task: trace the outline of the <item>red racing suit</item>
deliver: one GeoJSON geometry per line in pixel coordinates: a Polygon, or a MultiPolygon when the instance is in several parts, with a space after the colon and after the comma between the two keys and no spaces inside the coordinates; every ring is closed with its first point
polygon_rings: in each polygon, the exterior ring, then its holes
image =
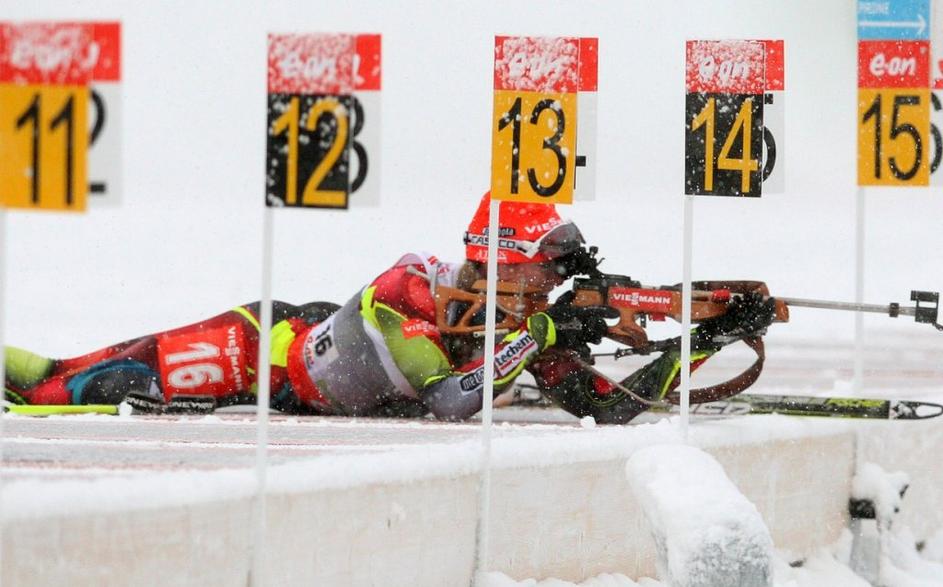
{"type": "MultiPolygon", "coordinates": [[[[285,412],[370,416],[413,416],[430,412],[442,419],[464,419],[481,409],[484,365],[481,358],[459,365],[454,363],[436,326],[432,282],[452,286],[460,266],[438,262],[433,256],[410,254],[402,258],[342,306],[320,302],[299,306],[274,301],[270,352],[272,406],[285,412]]],[[[126,341],[73,359],[50,359],[15,348],[6,349],[6,399],[29,404],[68,404],[117,403],[130,393],[166,403],[185,397],[213,397],[217,406],[255,402],[259,328],[258,303],[244,305],[202,322],[126,341]]],[[[545,314],[539,312],[501,340],[495,352],[495,392],[507,387],[538,354],[556,342],[553,321],[545,314]]]]}

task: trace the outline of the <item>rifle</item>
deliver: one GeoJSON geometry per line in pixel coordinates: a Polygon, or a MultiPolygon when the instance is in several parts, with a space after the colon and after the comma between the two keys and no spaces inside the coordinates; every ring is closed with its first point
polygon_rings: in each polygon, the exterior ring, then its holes
{"type": "MultiPolygon", "coordinates": [[[[607,337],[625,346],[612,353],[599,353],[592,356],[611,356],[617,359],[631,355],[645,355],[677,348],[677,339],[649,340],[645,329],[649,321],[665,321],[668,317],[681,322],[682,289],[680,284],[654,287],[645,285],[624,275],[602,273],[598,267],[602,260],[596,258],[598,248],[581,248],[566,261],[566,277],[576,276],[573,287],[573,304],[582,307],[607,306],[619,311],[619,321],[608,328],[607,337]]],[[[914,316],[916,323],[927,323],[942,331],[943,327],[939,322],[939,292],[914,291],[910,294],[915,306],[903,306],[897,302],[884,305],[837,302],[775,296],[774,322],[788,322],[790,307],[802,307],[887,314],[891,317],[914,316]]],[[[478,280],[469,291],[439,286],[434,289],[438,327],[441,333],[479,336],[483,334],[486,281],[478,280]]],[[[692,288],[691,319],[694,324],[725,314],[734,298],[754,291],[769,299],[770,293],[765,282],[744,280],[726,281],[693,281],[692,288]]],[[[521,285],[498,282],[496,330],[506,332],[518,327],[527,316],[545,309],[549,304],[547,297],[521,285]]],[[[756,361],[741,374],[723,383],[691,391],[691,403],[712,401],[738,393],[753,385],[762,371],[766,355],[761,333],[742,339],[757,355],[756,361]]],[[[602,375],[583,360],[578,360],[584,369],[602,375]]],[[[670,394],[667,399],[673,403],[679,399],[670,394]]]]}
{"type": "MultiPolygon", "coordinates": [[[[662,341],[650,341],[645,330],[648,321],[663,321],[668,317],[681,321],[681,285],[649,287],[622,275],[602,274],[595,277],[575,279],[573,290],[575,294],[574,304],[580,306],[609,306],[617,309],[620,314],[619,322],[609,328],[608,337],[627,346],[613,354],[616,358],[632,354],[645,354],[663,349],[662,341]]],[[[902,306],[898,302],[885,305],[828,301],[775,296],[774,322],[789,322],[790,307],[801,307],[886,314],[890,317],[914,316],[916,323],[927,323],[942,331],[943,327],[939,322],[939,293],[913,290],[909,299],[917,303],[913,306],[902,306]]],[[[695,323],[724,314],[733,298],[752,292],[760,293],[765,298],[769,298],[769,289],[763,281],[697,281],[692,283],[691,321],[695,323]]]]}
{"type": "MultiPolygon", "coordinates": [[[[619,321],[609,327],[607,337],[625,346],[612,353],[601,353],[593,356],[611,356],[615,359],[631,355],[643,355],[677,348],[677,339],[650,341],[644,328],[649,320],[662,321],[669,317],[680,322],[682,317],[682,284],[656,287],[645,286],[627,276],[601,273],[598,269],[597,248],[591,247],[583,253],[578,267],[586,277],[576,278],[573,287],[575,306],[607,306],[619,310],[619,321]]],[[[914,316],[917,323],[928,323],[943,331],[938,319],[939,309],[939,292],[911,291],[911,299],[916,306],[903,307],[898,303],[883,305],[837,302],[775,296],[774,322],[789,322],[789,307],[800,307],[880,313],[893,317],[904,315],[914,316]]],[[[696,281],[692,283],[691,322],[696,323],[722,315],[726,312],[732,299],[748,293],[760,293],[766,300],[771,296],[764,281],[696,281]]],[[[756,361],[739,375],[719,384],[691,390],[691,404],[715,401],[744,391],[755,383],[762,371],[765,360],[765,348],[762,337],[766,331],[742,339],[756,354],[756,361]]],[[[680,397],[675,392],[665,398],[671,403],[679,403],[680,397]]]]}
{"type": "MultiPolygon", "coordinates": [[[[613,355],[617,358],[635,354],[647,354],[664,350],[666,341],[650,341],[645,330],[648,321],[681,320],[682,285],[646,286],[626,275],[604,273],[598,270],[597,247],[579,248],[567,263],[566,277],[576,276],[573,287],[574,306],[608,306],[619,310],[619,321],[610,327],[607,337],[626,346],[613,355]]],[[[467,290],[430,283],[435,302],[437,327],[443,334],[480,336],[484,329],[485,294],[488,282],[480,278],[467,290]]],[[[886,314],[891,317],[914,316],[916,323],[927,323],[942,331],[943,327],[939,322],[939,292],[913,290],[910,298],[916,306],[903,306],[897,302],[884,305],[827,301],[775,296],[775,322],[789,322],[790,307],[801,307],[886,314]]],[[[692,324],[725,314],[733,298],[754,292],[770,298],[769,288],[763,281],[743,280],[722,281],[713,280],[692,282],[692,324]]],[[[506,333],[518,327],[527,316],[546,309],[550,304],[546,295],[533,288],[518,284],[499,281],[497,285],[497,305],[496,330],[506,333]]]]}

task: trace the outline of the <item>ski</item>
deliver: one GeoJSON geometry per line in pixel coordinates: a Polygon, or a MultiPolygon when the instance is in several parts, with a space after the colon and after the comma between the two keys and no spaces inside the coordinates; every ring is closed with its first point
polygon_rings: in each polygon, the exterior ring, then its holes
{"type": "MultiPolygon", "coordinates": [[[[904,400],[842,397],[824,397],[792,395],[740,394],[723,400],[691,405],[690,413],[700,415],[715,415],[778,414],[796,416],[830,417],[860,419],[905,420],[919,420],[937,417],[943,414],[943,405],[928,402],[904,400]]],[[[677,411],[677,407],[673,406],[671,411],[677,411]]]]}
{"type": "MultiPolygon", "coordinates": [[[[798,416],[848,418],[855,419],[914,420],[928,419],[943,415],[943,405],[929,402],[909,400],[791,395],[739,394],[723,400],[690,405],[690,414],[704,416],[723,416],[775,414],[798,416]]],[[[516,384],[514,392],[513,405],[547,408],[553,407],[553,403],[541,394],[538,387],[530,384],[516,384]]],[[[650,411],[664,413],[678,413],[678,405],[667,408],[654,407],[650,411]]]]}

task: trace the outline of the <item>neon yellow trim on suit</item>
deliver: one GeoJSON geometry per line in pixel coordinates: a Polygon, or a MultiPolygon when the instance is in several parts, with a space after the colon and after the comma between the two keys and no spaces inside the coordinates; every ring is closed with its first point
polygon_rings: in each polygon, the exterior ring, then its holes
{"type": "MultiPolygon", "coordinates": [[[[673,365],[668,377],[664,381],[658,397],[658,399],[664,398],[668,391],[669,386],[679,374],[681,367],[681,360],[676,360],[673,365]]],[[[699,360],[710,357],[713,353],[703,352],[696,353],[691,353],[690,361],[693,363],[699,360]]]]}
{"type": "Polygon", "coordinates": [[[271,330],[270,363],[276,366],[283,367],[287,367],[287,357],[288,351],[296,336],[290,324],[286,319],[276,324],[271,330]]]}
{"type": "Polygon", "coordinates": [[[54,361],[50,359],[20,348],[9,346],[5,346],[5,369],[6,379],[15,386],[22,388],[30,388],[42,381],[49,373],[53,367],[54,361]]]}
{"type": "Polygon", "coordinates": [[[245,308],[241,306],[236,307],[232,310],[239,314],[247,320],[254,326],[257,331],[261,330],[260,324],[256,318],[245,308]]]}
{"type": "MultiPolygon", "coordinates": [[[[270,364],[275,366],[286,367],[288,350],[295,339],[296,335],[292,329],[291,324],[286,320],[282,320],[273,326],[270,332],[270,364]]],[[[245,308],[240,305],[232,310],[243,317],[255,327],[257,331],[261,330],[260,322],[245,308]]],[[[255,372],[250,367],[249,372],[255,372]]]]}
{"type": "MultiPolygon", "coordinates": [[[[546,341],[542,350],[555,345],[557,340],[555,324],[551,318],[545,313],[540,313],[547,317],[548,328],[546,334],[546,341]]],[[[528,322],[529,325],[529,319],[528,322]]]]}
{"type": "Polygon", "coordinates": [[[367,287],[361,297],[360,313],[363,319],[376,329],[382,336],[385,347],[395,366],[413,389],[419,391],[451,373],[452,367],[448,357],[434,341],[425,335],[418,335],[407,338],[404,334],[402,326],[409,318],[393,308],[374,299],[376,287],[367,287]]]}

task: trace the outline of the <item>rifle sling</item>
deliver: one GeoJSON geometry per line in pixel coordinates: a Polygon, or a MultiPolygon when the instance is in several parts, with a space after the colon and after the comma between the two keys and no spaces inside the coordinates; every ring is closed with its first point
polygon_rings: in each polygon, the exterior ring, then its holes
{"type": "MultiPolygon", "coordinates": [[[[757,358],[751,366],[738,375],[724,382],[710,386],[690,390],[690,403],[695,404],[716,401],[741,393],[755,383],[761,374],[765,360],[765,346],[761,337],[743,338],[744,343],[756,353],[757,358]]],[[[665,396],[666,401],[676,405],[680,404],[681,399],[680,392],[672,391],[665,396]]]]}

